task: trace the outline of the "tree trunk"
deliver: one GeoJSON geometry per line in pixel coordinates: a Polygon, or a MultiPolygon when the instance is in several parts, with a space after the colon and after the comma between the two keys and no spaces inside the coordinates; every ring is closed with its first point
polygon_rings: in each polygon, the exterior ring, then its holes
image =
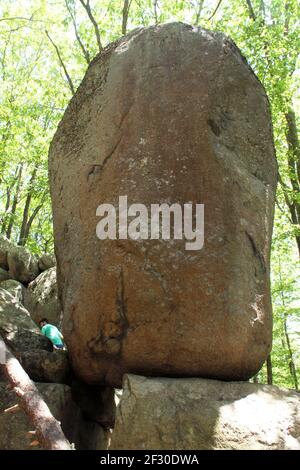
{"type": "Polygon", "coordinates": [[[249,13],[250,18],[254,21],[256,20],[256,15],[254,11],[253,4],[252,6],[251,0],[246,0],[247,5],[249,13]]]}
{"type": "Polygon", "coordinates": [[[286,136],[288,147],[288,162],[289,176],[291,187],[290,191],[285,185],[283,190],[287,204],[290,210],[293,225],[296,227],[295,236],[300,258],[300,203],[299,199],[300,187],[300,148],[298,136],[296,118],[294,111],[291,106],[286,114],[285,112],[285,117],[287,125],[286,136]]]}
{"type": "Polygon", "coordinates": [[[16,190],[14,196],[11,210],[10,215],[8,227],[6,232],[6,236],[9,240],[11,238],[12,230],[14,222],[14,219],[17,207],[19,200],[19,196],[20,192],[21,182],[23,167],[23,163],[21,163],[18,170],[16,190]]]}
{"type": "Polygon", "coordinates": [[[155,23],[157,26],[158,22],[158,13],[157,9],[158,5],[158,0],[153,0],[153,5],[154,13],[155,23]]]}
{"type": "Polygon", "coordinates": [[[273,383],[273,378],[272,365],[271,354],[269,354],[267,358],[266,364],[267,368],[267,383],[270,385],[274,384],[273,383]]]}
{"type": "Polygon", "coordinates": [[[24,246],[26,242],[25,233],[26,231],[26,227],[28,222],[29,212],[32,196],[32,191],[33,185],[35,181],[37,171],[37,167],[35,167],[32,173],[29,184],[26,199],[24,208],[23,213],[22,224],[21,226],[19,238],[18,245],[24,246]]]}
{"type": "Polygon", "coordinates": [[[289,336],[287,325],[287,317],[285,314],[283,323],[284,327],[284,330],[286,341],[289,357],[289,368],[294,384],[296,390],[298,390],[298,382],[295,364],[289,336]]]}
{"type": "MultiPolygon", "coordinates": [[[[292,107],[292,103],[287,103],[289,106],[288,112],[284,113],[287,126],[286,133],[286,137],[288,148],[287,162],[289,173],[289,180],[290,186],[283,181],[283,179],[279,172],[279,180],[283,193],[285,201],[290,211],[291,217],[290,221],[295,226],[295,238],[298,249],[299,255],[300,258],[300,203],[299,199],[300,183],[300,147],[299,143],[297,125],[295,113],[292,107]]],[[[289,32],[289,2],[285,2],[285,28],[284,35],[287,36],[289,32]]],[[[257,18],[251,0],[246,0],[249,17],[255,22],[257,18]]],[[[272,62],[270,59],[269,45],[266,40],[262,40],[263,47],[265,51],[266,60],[270,68],[272,67],[272,62]]],[[[265,13],[265,6],[263,1],[261,1],[261,9],[264,15],[265,13]]],[[[291,76],[297,66],[295,62],[289,75],[291,76]]],[[[265,26],[264,18],[261,18],[260,22],[260,26],[265,26]]]]}
{"type": "Polygon", "coordinates": [[[197,10],[196,12],[196,16],[194,24],[197,26],[198,26],[200,19],[203,7],[204,1],[205,0],[198,0],[197,10]]]}
{"type": "Polygon", "coordinates": [[[34,384],[31,380],[18,361],[7,347],[3,339],[0,339],[0,350],[5,352],[5,362],[2,366],[7,377],[12,386],[14,391],[21,401],[21,405],[36,430],[39,440],[47,450],[70,450],[72,449],[61,428],[60,424],[52,415],[47,405],[34,384]]]}
{"type": "Polygon", "coordinates": [[[124,2],[122,14],[122,35],[126,35],[127,29],[128,18],[130,6],[131,4],[131,0],[124,0],[124,2]]]}
{"type": "Polygon", "coordinates": [[[34,220],[41,208],[42,208],[43,204],[39,204],[34,210],[29,218],[29,219],[26,225],[23,238],[23,246],[25,246],[28,239],[31,227],[34,220]]]}
{"type": "Polygon", "coordinates": [[[6,201],[4,214],[2,219],[1,234],[5,234],[6,232],[6,228],[8,216],[8,212],[10,204],[11,194],[11,189],[12,188],[8,187],[6,189],[7,196],[6,197],[6,201]]]}
{"type": "MultiPolygon", "coordinates": [[[[4,155],[5,148],[10,136],[11,121],[9,119],[6,124],[5,128],[2,132],[1,146],[0,149],[1,153],[4,155]]],[[[6,158],[2,158],[0,161],[0,185],[2,182],[4,173],[6,165],[6,158]]],[[[5,65],[3,65],[3,66],[5,70],[5,65]]],[[[4,77],[3,80],[4,82],[4,77]]]]}

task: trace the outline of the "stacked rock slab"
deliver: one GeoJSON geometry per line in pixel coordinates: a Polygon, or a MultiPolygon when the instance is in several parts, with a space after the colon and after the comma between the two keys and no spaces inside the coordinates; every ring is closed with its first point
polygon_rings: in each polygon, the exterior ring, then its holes
{"type": "Polygon", "coordinates": [[[272,325],[269,280],[269,261],[276,179],[276,165],[268,100],[262,86],[233,42],[224,35],[178,23],[173,23],[135,31],[108,47],[93,60],[80,87],[69,105],[51,146],[49,162],[59,288],[64,314],[64,333],[73,367],[85,382],[103,382],[120,387],[124,372],[146,375],[173,376],[198,376],[232,380],[247,379],[259,369],[270,351],[272,325]],[[141,203],[150,208],[150,204],[205,204],[204,248],[197,251],[186,251],[185,240],[99,240],[96,236],[96,209],[100,204],[110,203],[117,207],[121,195],[128,196],[128,204],[141,203]]]}
{"type": "Polygon", "coordinates": [[[109,448],[114,450],[129,449],[176,449],[218,450],[222,449],[239,450],[300,450],[300,394],[294,391],[272,386],[241,382],[236,383],[194,378],[187,379],[149,378],[130,375],[124,377],[124,389],[122,399],[118,406],[115,426],[109,448]]]}

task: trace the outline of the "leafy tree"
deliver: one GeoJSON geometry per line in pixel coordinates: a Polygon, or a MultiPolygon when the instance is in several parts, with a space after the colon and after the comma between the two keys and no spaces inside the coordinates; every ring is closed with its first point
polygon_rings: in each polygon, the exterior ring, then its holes
{"type": "Polygon", "coordinates": [[[299,5],[297,0],[67,0],[48,1],[44,0],[28,0],[24,2],[2,0],[0,8],[0,132],[0,231],[17,243],[28,246],[33,252],[53,251],[53,242],[50,199],[47,175],[47,156],[49,144],[66,106],[79,85],[91,60],[110,42],[136,27],[153,25],[169,21],[183,21],[210,29],[220,30],[231,36],[246,57],[267,91],[271,104],[276,152],[279,165],[279,174],[272,253],[272,282],[274,321],[274,338],[272,355],[255,380],[270,382],[297,388],[299,383],[300,320],[299,275],[300,231],[300,151],[298,134],[299,118],[299,5]]]}

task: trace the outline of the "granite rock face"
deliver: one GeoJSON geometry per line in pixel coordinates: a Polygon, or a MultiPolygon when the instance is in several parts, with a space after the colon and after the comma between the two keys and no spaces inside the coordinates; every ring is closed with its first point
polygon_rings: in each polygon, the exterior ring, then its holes
{"type": "Polygon", "coordinates": [[[26,289],[23,285],[22,283],[13,279],[10,279],[0,282],[0,288],[10,293],[16,302],[19,303],[23,304],[24,302],[24,295],[26,291],[26,289]]]}
{"type": "Polygon", "coordinates": [[[233,383],[202,379],[181,379],[151,378],[129,375],[124,378],[124,391],[117,411],[116,422],[111,442],[110,449],[118,450],[131,449],[169,449],[176,450],[180,449],[215,450],[221,449],[248,450],[300,450],[300,393],[274,386],[237,382],[233,383]]]}
{"type": "Polygon", "coordinates": [[[56,266],[44,271],[33,281],[29,284],[24,296],[24,305],[30,312],[32,319],[38,324],[42,318],[47,318],[50,323],[60,327],[62,314],[60,304],[58,300],[56,274],[56,266]]]}
{"type": "Polygon", "coordinates": [[[40,350],[52,351],[52,344],[41,332],[30,316],[29,312],[7,291],[0,287],[0,334],[7,344],[13,351],[18,353],[27,351],[40,350]]]}
{"type": "Polygon", "coordinates": [[[12,278],[24,284],[27,284],[37,277],[39,273],[38,262],[36,256],[31,253],[25,248],[22,246],[13,245],[7,252],[7,262],[10,274],[12,278]]]}
{"type": "Polygon", "coordinates": [[[72,376],[67,353],[66,351],[56,350],[51,352],[43,350],[35,350],[31,351],[26,351],[21,353],[19,359],[24,369],[28,374],[32,380],[39,382],[58,383],[69,384],[72,376]]]}
{"type": "Polygon", "coordinates": [[[86,382],[120,386],[123,374],[127,372],[149,376],[198,376],[232,380],[246,380],[259,369],[270,351],[272,326],[269,279],[269,263],[277,169],[274,151],[269,105],[264,89],[233,42],[224,35],[178,23],[173,23],[134,31],[109,47],[94,59],[67,110],[51,145],[49,159],[59,291],[64,313],[64,334],[74,370],[86,382]],[[187,251],[184,240],[138,239],[99,240],[96,235],[96,210],[100,204],[109,203],[118,208],[119,196],[127,196],[128,206],[138,202],[149,208],[151,204],[204,204],[204,245],[201,250],[187,251]]]}
{"type": "Polygon", "coordinates": [[[52,254],[44,254],[39,258],[38,262],[38,266],[40,271],[42,272],[51,268],[55,266],[56,264],[56,260],[54,255],[52,254]]]}

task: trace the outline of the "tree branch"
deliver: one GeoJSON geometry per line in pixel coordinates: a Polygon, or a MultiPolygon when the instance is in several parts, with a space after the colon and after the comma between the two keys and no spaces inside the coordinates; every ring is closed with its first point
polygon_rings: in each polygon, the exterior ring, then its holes
{"type": "Polygon", "coordinates": [[[299,192],[300,186],[300,147],[297,128],[296,117],[294,110],[290,107],[287,113],[285,113],[285,117],[287,124],[287,129],[286,136],[290,155],[289,166],[292,173],[291,178],[291,182],[295,191],[299,192]]]}
{"type": "Polygon", "coordinates": [[[85,4],[84,0],[80,0],[80,2],[86,11],[94,27],[95,32],[98,46],[99,51],[101,52],[103,49],[102,42],[101,44],[100,31],[97,22],[91,10],[89,0],[85,1],[87,2],[85,4]]]}
{"type": "Polygon", "coordinates": [[[250,18],[254,21],[256,20],[256,15],[253,8],[251,1],[252,0],[246,0],[247,6],[248,6],[249,14],[250,18]]]}
{"type": "Polygon", "coordinates": [[[85,46],[84,45],[80,37],[77,27],[75,14],[72,11],[69,4],[68,0],[65,0],[65,4],[68,11],[71,17],[73,25],[76,38],[79,45],[81,49],[87,64],[90,64],[90,56],[89,52],[85,46]]]}
{"type": "Polygon", "coordinates": [[[33,19],[33,14],[30,18],[24,17],[8,17],[0,18],[0,21],[18,21],[16,20],[29,21],[40,22],[45,23],[45,21],[41,20],[37,20],[33,19]]]}
{"type": "Polygon", "coordinates": [[[195,14],[196,12],[196,16],[194,24],[196,27],[199,23],[199,22],[202,10],[204,2],[204,0],[198,0],[197,8],[195,14]]]}
{"type": "Polygon", "coordinates": [[[75,91],[72,80],[70,76],[67,71],[66,67],[62,59],[61,55],[57,46],[53,41],[50,36],[47,30],[45,32],[48,38],[55,49],[56,51],[57,56],[61,65],[63,69],[70,88],[72,94],[74,95],[75,93],[75,91]]]}
{"type": "Polygon", "coordinates": [[[5,362],[2,366],[7,377],[12,386],[14,391],[21,401],[21,405],[35,428],[40,441],[46,449],[53,450],[72,450],[70,443],[66,438],[61,428],[60,424],[53,416],[43,398],[40,394],[36,387],[22,367],[20,363],[14,356],[8,348],[2,338],[0,338],[0,349],[5,355],[5,362]]]}
{"type": "Polygon", "coordinates": [[[122,15],[122,34],[125,35],[127,31],[127,29],[128,17],[131,4],[131,0],[124,0],[122,15]]]}
{"type": "Polygon", "coordinates": [[[210,17],[209,17],[207,21],[209,21],[214,17],[218,10],[222,2],[222,0],[219,0],[219,1],[214,11],[210,17]]]}
{"type": "Polygon", "coordinates": [[[158,4],[158,0],[153,0],[154,15],[155,19],[155,23],[157,26],[158,22],[158,14],[157,10],[158,4]]]}

